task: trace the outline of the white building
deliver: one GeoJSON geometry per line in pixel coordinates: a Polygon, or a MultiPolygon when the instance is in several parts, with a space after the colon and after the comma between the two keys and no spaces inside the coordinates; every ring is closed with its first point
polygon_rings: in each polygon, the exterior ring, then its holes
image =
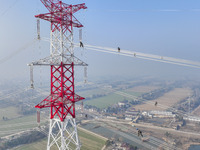
{"type": "Polygon", "coordinates": [[[154,117],[162,117],[160,118],[165,117],[173,117],[174,119],[175,116],[176,115],[171,112],[167,111],[149,111],[149,115],[152,115],[154,117]]]}
{"type": "Polygon", "coordinates": [[[185,120],[193,121],[200,122],[200,118],[199,117],[189,116],[187,117],[183,117],[184,121],[185,120]]]}

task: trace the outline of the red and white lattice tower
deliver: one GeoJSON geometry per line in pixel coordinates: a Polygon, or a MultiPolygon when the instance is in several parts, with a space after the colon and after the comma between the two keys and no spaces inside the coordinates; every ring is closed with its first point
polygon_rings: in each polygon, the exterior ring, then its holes
{"type": "Polygon", "coordinates": [[[80,28],[84,26],[75,18],[73,14],[81,9],[85,9],[87,8],[83,2],[83,4],[71,5],[66,4],[61,1],[57,0],[40,0],[45,6],[48,9],[49,13],[41,14],[34,16],[37,18],[43,19],[51,23],[50,46],[50,56],[31,63],[29,64],[31,67],[35,65],[49,65],[51,69],[51,88],[50,95],[37,105],[35,107],[40,109],[43,108],[50,107],[50,122],[48,139],[47,150],[49,150],[56,147],[60,150],[65,150],[73,149],[80,150],[80,143],[78,137],[77,128],[75,120],[75,103],[79,101],[85,99],[75,93],[74,78],[74,65],[84,66],[88,65],[76,57],[74,55],[73,31],[73,27],[80,28]]]}

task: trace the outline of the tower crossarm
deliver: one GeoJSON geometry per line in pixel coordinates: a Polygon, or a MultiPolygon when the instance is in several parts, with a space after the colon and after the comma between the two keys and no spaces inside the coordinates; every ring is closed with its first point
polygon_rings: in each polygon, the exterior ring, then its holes
{"type": "Polygon", "coordinates": [[[53,107],[58,106],[62,106],[60,105],[64,106],[68,105],[68,104],[77,102],[86,99],[76,94],[74,94],[74,99],[71,99],[70,96],[67,96],[62,99],[64,100],[59,100],[61,99],[59,95],[50,95],[47,97],[45,99],[35,106],[37,108],[42,108],[51,107],[53,105],[55,106],[53,107]]]}
{"type": "Polygon", "coordinates": [[[55,0],[41,0],[41,1],[49,11],[50,12],[52,12],[56,10],[62,9],[63,11],[72,13],[72,14],[80,10],[81,9],[87,9],[86,5],[85,4],[85,3],[74,5],[69,5],[65,3],[61,2],[63,1],[55,0]]]}
{"type": "Polygon", "coordinates": [[[51,13],[41,14],[34,16],[37,18],[43,19],[52,23],[61,24],[59,25],[67,26],[65,27],[71,26],[79,28],[83,27],[83,26],[73,15],[72,17],[72,21],[70,17],[69,19],[69,16],[65,15],[64,16],[60,16],[60,13],[57,12],[53,14],[51,13]]]}
{"type": "Polygon", "coordinates": [[[83,4],[71,5],[69,6],[72,7],[72,13],[74,13],[80,10],[81,9],[87,9],[86,5],[84,4],[86,3],[81,3],[83,4]]]}
{"type": "Polygon", "coordinates": [[[82,101],[80,100],[86,99],[76,94],[74,94],[74,98],[73,98],[70,96],[66,96],[62,98],[58,95],[52,94],[46,98],[41,102],[34,107],[36,108],[40,108],[38,109],[50,107],[52,111],[51,112],[51,117],[52,119],[55,115],[59,115],[58,116],[61,120],[62,122],[65,119],[68,114],[69,114],[73,117],[75,117],[75,102],[82,101]]]}
{"type": "Polygon", "coordinates": [[[41,0],[41,1],[49,11],[49,13],[41,14],[35,16],[36,18],[40,18],[50,22],[52,23],[56,23],[61,25],[77,27],[79,28],[84,26],[73,16],[73,14],[81,9],[87,9],[85,3],[74,5],[70,5],[66,4],[61,1],[57,1],[53,3],[53,1],[51,0],[41,0]]]}
{"type": "MultiPolygon", "coordinates": [[[[57,8],[58,9],[59,8],[58,3],[59,5],[59,0],[40,0],[45,6],[49,11],[50,13],[53,9],[57,8]]],[[[61,2],[61,1],[60,0],[60,2],[61,2]]],[[[66,5],[67,5],[67,4],[66,3],[66,5]]]]}
{"type": "MultiPolygon", "coordinates": [[[[53,57],[49,56],[45,58],[39,60],[31,63],[27,65],[30,65],[28,66],[33,65],[45,65],[49,66],[53,65],[57,66],[60,65],[61,59],[60,61],[61,55],[57,55],[57,56],[54,55],[53,57]]],[[[78,58],[74,56],[72,57],[74,58],[69,57],[69,55],[64,55],[66,54],[62,55],[63,57],[62,56],[63,60],[62,63],[67,65],[68,64],[72,64],[73,62],[73,65],[78,66],[88,66],[88,64],[86,64],[86,63],[82,61],[78,58]]]]}

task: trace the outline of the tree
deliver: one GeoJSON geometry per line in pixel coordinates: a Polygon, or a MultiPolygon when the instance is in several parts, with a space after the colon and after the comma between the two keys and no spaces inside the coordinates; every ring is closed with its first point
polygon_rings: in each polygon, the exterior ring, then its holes
{"type": "Polygon", "coordinates": [[[109,146],[110,146],[112,142],[109,140],[107,140],[105,144],[107,148],[109,146]]]}

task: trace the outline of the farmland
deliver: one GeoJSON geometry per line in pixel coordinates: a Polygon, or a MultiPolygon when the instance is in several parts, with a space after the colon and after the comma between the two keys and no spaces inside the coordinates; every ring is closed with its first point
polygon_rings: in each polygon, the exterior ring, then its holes
{"type": "MultiPolygon", "coordinates": [[[[80,88],[77,94],[86,98],[84,101],[85,111],[81,111],[77,108],[77,122],[80,128],[82,120],[92,120],[98,119],[102,117],[115,117],[123,122],[122,119],[126,119],[126,116],[132,108],[142,111],[151,110],[165,110],[172,107],[176,104],[182,104],[183,102],[188,96],[193,94],[194,89],[184,85],[171,83],[169,85],[164,82],[159,84],[160,83],[152,83],[133,85],[128,84],[121,82],[119,86],[116,84],[102,84],[93,88],[91,86],[86,88],[80,88]],[[159,102],[156,108],[155,106],[155,101],[159,102]],[[127,104],[121,107],[120,104],[127,104]],[[141,102],[137,100],[146,100],[141,102]],[[119,104],[117,103],[123,101],[124,102],[119,104]],[[154,93],[155,97],[152,96],[154,93]]],[[[26,96],[21,96],[25,101],[21,100],[18,105],[17,100],[16,102],[17,105],[8,105],[0,109],[0,137],[4,137],[10,134],[9,138],[12,139],[12,134],[17,133],[21,134],[21,137],[26,136],[31,137],[27,133],[31,131],[22,134],[22,130],[23,131],[34,128],[37,129],[36,114],[36,110],[30,105],[32,101],[26,101],[26,96]],[[31,114],[21,113],[24,112],[28,112],[30,108],[32,112],[31,114]]],[[[101,149],[105,145],[106,139],[100,137],[100,136],[92,134],[79,128],[78,136],[82,144],[81,150],[86,150],[101,149]]],[[[18,150],[46,149],[47,141],[47,134],[44,136],[38,142],[37,139],[30,142],[21,143],[16,145],[15,149],[18,150]],[[24,144],[26,145],[19,145],[24,144]]],[[[48,119],[48,109],[44,109],[41,114],[42,125],[45,123],[45,119],[48,119]]],[[[100,133],[109,132],[107,130],[97,125],[93,129],[99,131],[98,134],[100,133]]],[[[146,121],[151,124],[154,120],[154,124],[161,121],[156,118],[152,118],[154,119],[139,120],[139,122],[146,121]]],[[[112,134],[109,135],[105,135],[108,138],[112,138],[116,135],[112,134]]],[[[46,121],[46,129],[46,133],[48,132],[48,124],[46,121]]],[[[77,104],[77,107],[81,108],[80,105],[77,104]]],[[[199,108],[194,111],[197,113],[199,108]]],[[[91,132],[93,130],[87,129],[91,132]]],[[[126,142],[130,141],[124,140],[126,142]]]]}
{"type": "Polygon", "coordinates": [[[146,86],[142,85],[144,86],[137,86],[126,90],[132,92],[146,93],[147,93],[160,88],[159,86],[146,86]]]}
{"type": "MultiPolygon", "coordinates": [[[[81,142],[82,145],[81,150],[101,150],[101,149],[105,144],[106,140],[100,137],[89,133],[82,130],[80,130],[78,131],[79,135],[79,138],[81,142]]],[[[20,146],[20,147],[13,149],[16,150],[37,150],[46,149],[47,142],[47,138],[42,140],[41,141],[30,144],[20,146]]]]}
{"type": "MultiPolygon", "coordinates": [[[[19,114],[18,109],[16,107],[12,106],[13,107],[9,107],[1,108],[0,111],[0,137],[3,137],[12,134],[37,127],[38,125],[36,121],[36,113],[35,113],[28,115],[23,115],[19,114]]],[[[41,124],[44,124],[45,122],[45,120],[43,120],[42,119],[41,124]]],[[[41,116],[41,117],[46,119],[43,115],[42,113],[41,116]]]]}
{"type": "MultiPolygon", "coordinates": [[[[109,106],[113,106],[112,105],[124,100],[124,99],[130,100],[134,100],[129,98],[130,99],[128,99],[124,96],[118,94],[114,92],[115,93],[112,93],[108,95],[102,97],[89,100],[85,102],[85,104],[95,106],[102,109],[103,108],[105,108],[109,106]]],[[[122,92],[125,93],[130,94],[137,97],[137,95],[138,97],[141,93],[126,91],[128,92],[122,92]]]]}
{"type": "Polygon", "coordinates": [[[189,96],[192,92],[192,90],[188,88],[175,88],[175,89],[171,91],[166,93],[162,96],[154,100],[150,101],[147,102],[147,103],[139,105],[134,106],[135,109],[138,110],[146,111],[151,110],[165,110],[179,102],[183,99],[189,96]],[[154,105],[157,100],[159,107],[155,107],[154,105]]]}

